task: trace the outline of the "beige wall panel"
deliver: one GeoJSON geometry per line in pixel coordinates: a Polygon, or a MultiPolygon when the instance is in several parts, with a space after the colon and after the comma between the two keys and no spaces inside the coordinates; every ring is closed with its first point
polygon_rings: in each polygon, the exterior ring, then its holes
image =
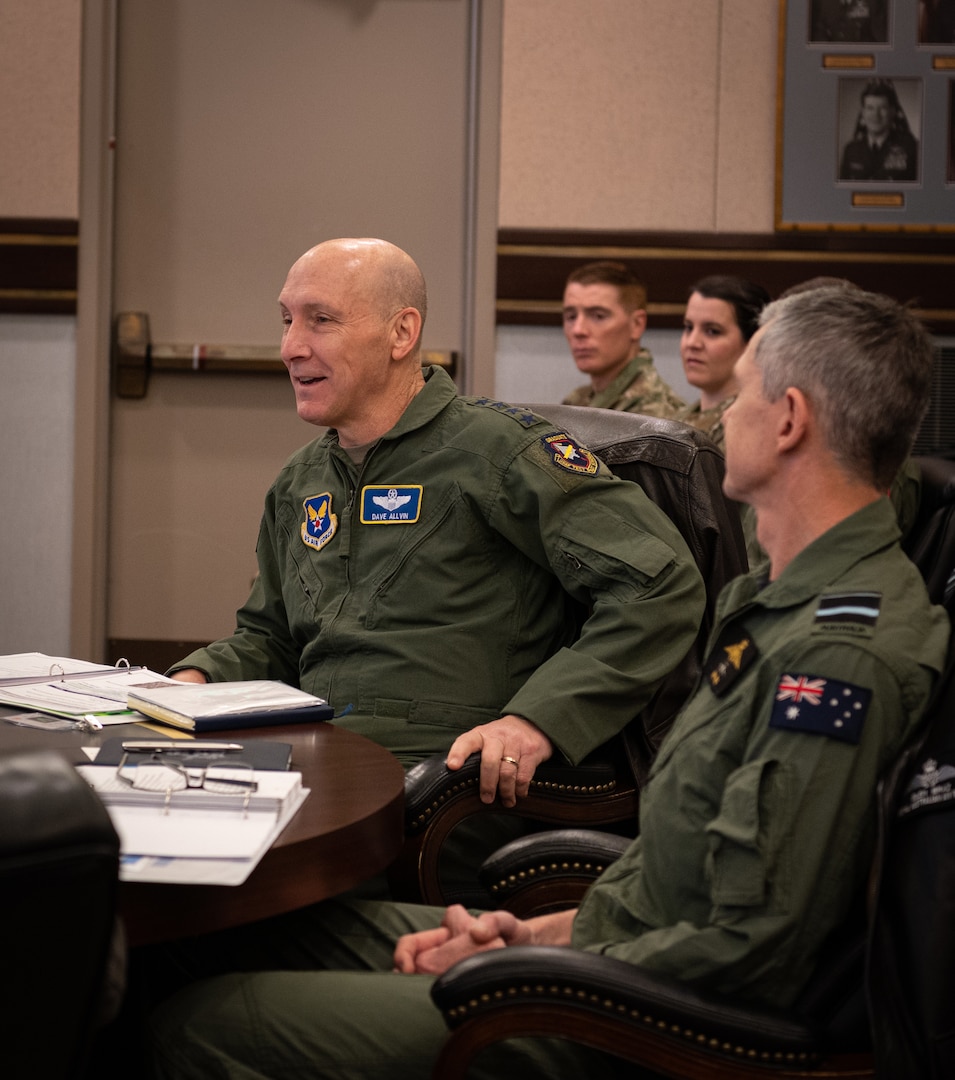
{"type": "Polygon", "coordinates": [[[715,160],[717,143],[718,57],[720,4],[709,0],[588,0],[507,0],[504,13],[500,223],[504,227],[623,229],[712,229],[715,215],[715,160]]]}
{"type": "Polygon", "coordinates": [[[79,120],[80,0],[0,0],[0,217],[78,217],[79,120]]]}
{"type": "Polygon", "coordinates": [[[778,8],[777,0],[722,0],[722,21],[719,94],[719,149],[716,165],[717,214],[714,228],[720,232],[767,233],[774,230],[775,127],[778,8]]]}
{"type": "Polygon", "coordinates": [[[173,343],[277,344],[280,327],[277,297],[289,265],[312,244],[336,236],[383,236],[419,258],[429,284],[431,305],[424,347],[461,349],[463,288],[459,254],[465,225],[465,185],[449,188],[448,175],[463,176],[466,147],[466,59],[460,48],[435,46],[464,36],[465,4],[418,0],[307,0],[262,3],[257,0],[123,0],[119,7],[116,309],[148,311],[157,340],[173,343]],[[421,240],[445,235],[444,245],[421,240]],[[410,33],[416,22],[428,32],[410,33]]]}

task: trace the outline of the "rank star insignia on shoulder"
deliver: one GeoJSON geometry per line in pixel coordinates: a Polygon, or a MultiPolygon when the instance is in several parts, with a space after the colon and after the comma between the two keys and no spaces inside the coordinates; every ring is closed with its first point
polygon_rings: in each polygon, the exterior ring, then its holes
{"type": "Polygon", "coordinates": [[[461,399],[468,404],[492,409],[515,420],[525,427],[531,427],[540,422],[540,418],[530,410],[522,406],[516,406],[509,403],[483,397],[472,399],[461,399]]]}
{"type": "Polygon", "coordinates": [[[859,743],[872,694],[870,689],[853,684],[806,674],[787,674],[782,675],[777,685],[769,727],[808,734],[816,734],[853,744],[859,743]]]}

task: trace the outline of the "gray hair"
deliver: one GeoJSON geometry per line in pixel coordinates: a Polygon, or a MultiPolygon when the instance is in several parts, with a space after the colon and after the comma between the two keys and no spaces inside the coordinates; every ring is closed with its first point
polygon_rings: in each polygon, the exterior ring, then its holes
{"type": "Polygon", "coordinates": [[[769,401],[777,400],[789,386],[798,388],[814,403],[829,449],[848,473],[886,491],[910,451],[929,403],[934,355],[932,339],[918,318],[907,308],[888,297],[854,288],[824,287],[794,294],[769,304],[761,314],[760,325],[766,329],[753,356],[761,371],[763,393],[769,401]]]}

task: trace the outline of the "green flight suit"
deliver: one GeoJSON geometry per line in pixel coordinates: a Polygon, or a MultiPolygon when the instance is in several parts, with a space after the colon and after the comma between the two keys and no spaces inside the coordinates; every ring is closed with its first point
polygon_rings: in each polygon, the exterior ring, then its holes
{"type": "MultiPolygon", "coordinates": [[[[723,592],[704,678],[661,748],[641,803],[641,836],[589,890],[574,921],[574,944],[693,982],[784,1006],[793,1000],[809,975],[825,937],[841,920],[866,878],[874,837],[876,780],[917,724],[946,652],[950,624],[944,610],[930,605],[919,574],[898,547],[894,510],[884,498],[839,523],[799,554],[774,583],[764,584],[754,573],[734,581],[723,592]]],[[[213,1075],[245,1080],[278,1080],[290,1077],[410,1080],[427,1076],[446,1031],[428,995],[430,978],[391,974],[391,948],[399,934],[436,926],[444,913],[439,909],[392,904],[332,902],[277,922],[265,937],[226,936],[206,970],[284,968],[198,982],[168,1003],[156,1018],[153,1035],[157,1075],[165,1080],[200,1080],[213,1075]]],[[[638,1076],[637,1071],[566,1043],[518,1039],[503,1046],[472,1075],[493,1080],[510,1077],[577,1080],[580,1076],[638,1076]]]]}
{"type": "Polygon", "coordinates": [[[639,712],[663,677],[683,658],[696,634],[704,605],[703,581],[679,531],[634,483],[618,480],[595,457],[534,414],[496,402],[459,397],[446,372],[429,368],[426,384],[391,431],[375,443],[357,468],[330,431],[292,455],[268,492],[257,547],[259,573],[232,635],[184,658],[175,668],[197,667],[214,680],[279,679],[326,699],[340,714],[334,722],[368,737],[396,753],[406,766],[448,748],[460,733],[511,712],[533,721],[574,763],[613,736],[639,712]]]}
{"type": "Polygon", "coordinates": [[[687,406],[664,380],[655,367],[650,352],[642,347],[636,357],[630,361],[610,384],[601,391],[597,391],[589,384],[576,388],[564,400],[562,404],[602,408],[672,419],[687,406]]]}

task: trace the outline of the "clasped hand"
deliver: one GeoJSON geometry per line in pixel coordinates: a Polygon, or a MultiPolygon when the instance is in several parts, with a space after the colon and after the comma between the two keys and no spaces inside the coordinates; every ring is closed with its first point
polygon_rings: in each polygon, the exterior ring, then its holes
{"type": "Polygon", "coordinates": [[[447,909],[440,927],[402,936],[397,943],[394,955],[394,971],[406,974],[439,975],[464,958],[481,952],[513,945],[534,944],[534,935],[529,924],[506,911],[489,911],[473,917],[462,905],[453,905],[447,909]]]}

